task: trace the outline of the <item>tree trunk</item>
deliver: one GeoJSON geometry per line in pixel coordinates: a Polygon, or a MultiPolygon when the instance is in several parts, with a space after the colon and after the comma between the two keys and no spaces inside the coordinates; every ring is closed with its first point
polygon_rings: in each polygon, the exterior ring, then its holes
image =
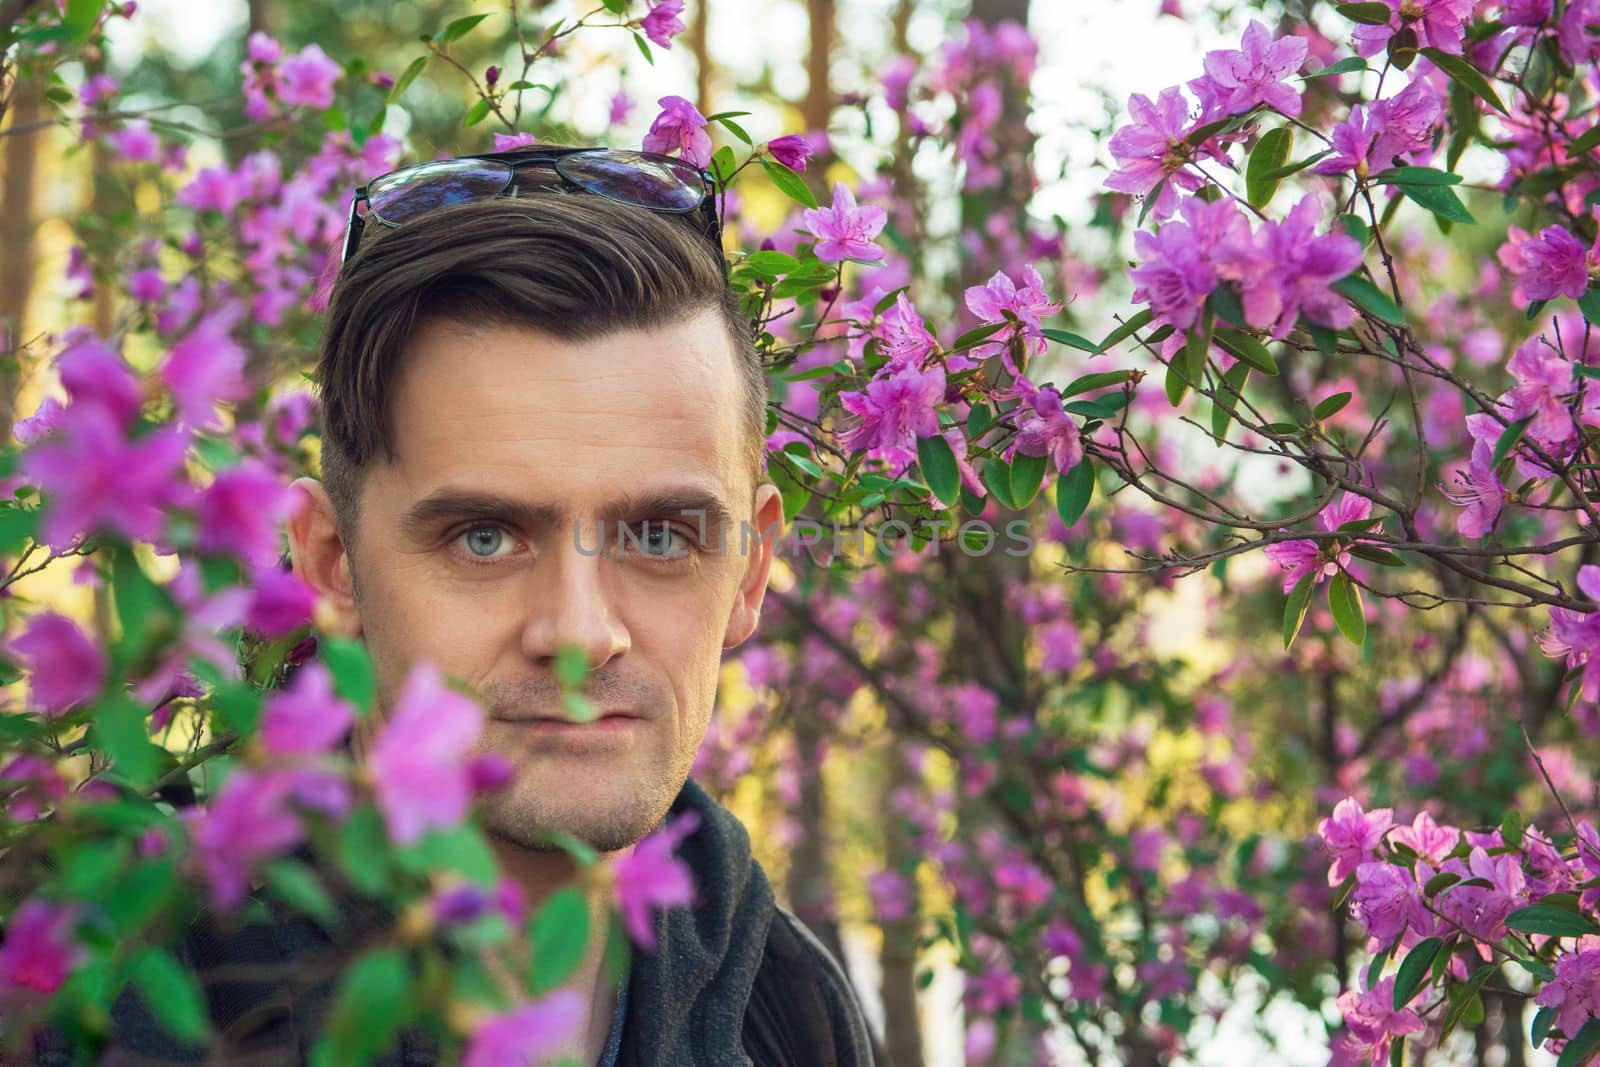
{"type": "Polygon", "coordinates": [[[844,957],[838,926],[834,915],[832,885],[826,860],[825,841],[826,811],[817,750],[821,737],[820,724],[814,711],[809,708],[796,708],[792,717],[797,766],[799,770],[799,798],[795,815],[800,834],[793,847],[788,877],[788,893],[792,909],[843,964],[844,957]]]}
{"type": "MultiPolygon", "coordinates": [[[[911,888],[911,908],[905,919],[881,922],[882,944],[880,956],[881,996],[884,1007],[884,1039],[889,1063],[896,1067],[923,1067],[924,1059],[916,990],[916,946],[919,917],[918,901],[914,884],[911,888]]],[[[892,811],[891,800],[895,790],[910,783],[910,775],[898,747],[891,745],[884,755],[887,765],[879,810],[885,813],[884,867],[890,870],[900,870],[913,855],[902,818],[892,811]]]]}
{"type": "MultiPolygon", "coordinates": [[[[17,350],[29,340],[26,312],[35,264],[32,252],[34,224],[33,210],[39,146],[49,127],[0,139],[4,165],[3,183],[0,187],[0,247],[6,251],[0,257],[0,339],[0,350],[17,350]]],[[[8,427],[15,421],[20,358],[13,355],[0,360],[0,427],[8,427]]],[[[40,99],[34,85],[19,83],[16,87],[11,110],[13,127],[36,121],[41,117],[40,99]]]]}
{"type": "Polygon", "coordinates": [[[1010,20],[1016,22],[1025,27],[1028,26],[1029,0],[972,0],[971,15],[991,28],[1003,21],[1010,20]]]}
{"type": "Polygon", "coordinates": [[[835,36],[835,0],[806,0],[810,29],[810,39],[807,63],[808,87],[802,106],[802,116],[806,131],[827,129],[833,101],[830,80],[830,68],[835,36]]]}
{"type": "Polygon", "coordinates": [[[713,67],[708,44],[708,29],[711,0],[699,0],[690,7],[690,18],[687,28],[687,44],[695,59],[696,82],[695,103],[703,115],[713,114],[711,76],[713,67]]]}

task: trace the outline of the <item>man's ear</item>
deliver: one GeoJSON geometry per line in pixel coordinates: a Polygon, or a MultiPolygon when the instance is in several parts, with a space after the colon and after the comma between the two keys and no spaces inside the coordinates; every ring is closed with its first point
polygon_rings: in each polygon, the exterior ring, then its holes
{"type": "Polygon", "coordinates": [[[293,572],[317,593],[320,601],[318,623],[341,637],[358,638],[362,629],[356,601],[348,551],[339,532],[332,503],[323,485],[315,479],[303,476],[292,484],[302,495],[287,524],[293,572]]]}
{"type": "Polygon", "coordinates": [[[753,634],[757,626],[779,540],[782,536],[784,524],[782,497],[776,486],[770,483],[762,483],[757,489],[752,518],[755,534],[751,542],[747,565],[730,614],[723,644],[724,649],[736,648],[753,634]]]}

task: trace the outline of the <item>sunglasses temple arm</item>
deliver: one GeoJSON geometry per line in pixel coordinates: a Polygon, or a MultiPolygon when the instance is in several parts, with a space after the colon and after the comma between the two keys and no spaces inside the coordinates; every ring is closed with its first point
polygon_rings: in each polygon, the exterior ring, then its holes
{"type": "Polygon", "coordinates": [[[359,244],[360,238],[364,230],[364,220],[357,211],[358,204],[365,199],[365,190],[357,192],[351,199],[344,240],[341,252],[340,262],[341,266],[349,259],[355,249],[359,244]]]}

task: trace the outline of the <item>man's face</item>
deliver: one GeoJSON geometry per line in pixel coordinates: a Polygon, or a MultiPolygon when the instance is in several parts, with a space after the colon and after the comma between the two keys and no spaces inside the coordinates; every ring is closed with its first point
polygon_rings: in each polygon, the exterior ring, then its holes
{"type": "MultiPolygon", "coordinates": [[[[478,747],[506,756],[516,768],[514,782],[487,801],[488,826],[500,836],[533,847],[537,829],[562,829],[606,852],[634,843],[660,821],[688,774],[713,709],[722,650],[744,641],[755,628],[772,556],[771,545],[753,536],[741,547],[740,522],[760,530],[782,519],[776,487],[765,483],[752,495],[738,372],[727,331],[715,310],[674,325],[575,343],[514,325],[475,329],[437,318],[419,324],[391,394],[396,457],[368,467],[346,565],[353,567],[355,599],[347,605],[377,667],[380,708],[391,707],[412,665],[424,659],[478,691],[490,718],[478,747]],[[591,667],[580,690],[603,720],[575,725],[562,704],[554,663],[559,650],[579,646],[591,667]],[[732,527],[721,530],[717,510],[726,512],[732,527]],[[705,507],[705,519],[682,509],[705,507]]],[[[321,583],[339,607],[338,578],[321,583]]]]}

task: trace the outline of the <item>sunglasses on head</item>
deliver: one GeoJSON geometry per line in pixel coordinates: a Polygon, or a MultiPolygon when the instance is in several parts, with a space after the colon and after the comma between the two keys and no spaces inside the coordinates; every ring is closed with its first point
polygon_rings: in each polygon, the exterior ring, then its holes
{"type": "Polygon", "coordinates": [[[593,194],[660,213],[690,216],[722,258],[721,226],[716,210],[714,183],[709,173],[681,159],[652,152],[577,147],[536,147],[422,163],[384,174],[356,190],[351,202],[341,257],[341,266],[359,245],[367,217],[392,228],[447,205],[518,195],[517,174],[521,168],[538,165],[550,166],[565,188],[593,194]],[[366,213],[357,210],[365,202],[366,213]]]}

